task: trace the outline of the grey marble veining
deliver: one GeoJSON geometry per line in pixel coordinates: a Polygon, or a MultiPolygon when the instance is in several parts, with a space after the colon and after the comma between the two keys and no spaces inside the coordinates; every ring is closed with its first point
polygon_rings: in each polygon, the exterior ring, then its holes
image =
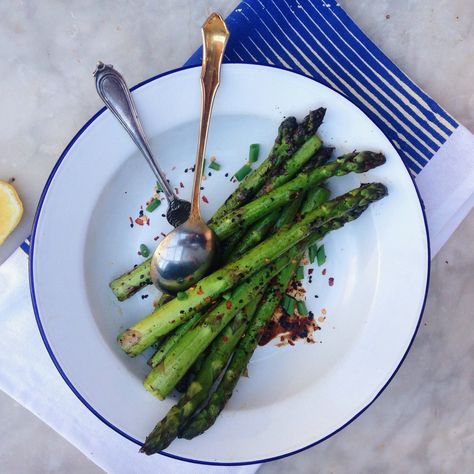
{"type": "MultiPolygon", "coordinates": [[[[199,27],[206,15],[216,8],[226,15],[237,2],[221,0],[100,1],[86,0],[45,0],[41,2],[4,0],[0,4],[0,64],[3,112],[0,118],[0,179],[17,178],[16,184],[26,205],[26,218],[10,243],[12,249],[28,231],[36,203],[44,182],[59,154],[80,127],[101,105],[95,94],[91,73],[97,58],[118,65],[131,84],[182,64],[200,42],[199,27]]],[[[471,213],[433,262],[431,287],[424,319],[412,349],[395,379],[374,404],[350,426],[326,442],[290,458],[263,465],[261,472],[336,473],[423,473],[440,472],[469,473],[474,465],[474,254],[474,213],[471,213]]],[[[344,7],[364,30],[393,60],[468,128],[474,130],[474,3],[470,0],[339,0],[344,7]]],[[[0,395],[0,471],[8,473],[93,473],[101,471],[66,441],[28,412],[5,396],[0,395]],[[25,446],[37,446],[25,451],[25,446]]]]}

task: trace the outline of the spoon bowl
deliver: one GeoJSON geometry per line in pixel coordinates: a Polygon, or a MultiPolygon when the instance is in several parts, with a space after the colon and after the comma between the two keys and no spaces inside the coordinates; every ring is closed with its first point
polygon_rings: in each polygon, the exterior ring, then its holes
{"type": "Polygon", "coordinates": [[[190,219],[165,237],[153,255],[150,269],[152,281],[159,282],[160,289],[173,294],[185,290],[201,279],[212,270],[217,257],[219,243],[215,234],[203,221],[190,219]]]}

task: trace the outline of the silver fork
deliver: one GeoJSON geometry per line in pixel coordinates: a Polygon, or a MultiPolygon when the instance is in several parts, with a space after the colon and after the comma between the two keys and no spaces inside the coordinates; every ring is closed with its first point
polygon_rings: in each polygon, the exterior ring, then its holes
{"type": "Polygon", "coordinates": [[[107,107],[118,120],[130,136],[148,163],[155,175],[163,191],[168,202],[168,208],[166,216],[167,220],[172,226],[177,227],[186,221],[189,217],[191,206],[190,202],[178,198],[171,187],[153,155],[141,123],[129,89],[122,75],[110,65],[106,65],[99,61],[93,74],[95,78],[97,92],[107,107]]]}

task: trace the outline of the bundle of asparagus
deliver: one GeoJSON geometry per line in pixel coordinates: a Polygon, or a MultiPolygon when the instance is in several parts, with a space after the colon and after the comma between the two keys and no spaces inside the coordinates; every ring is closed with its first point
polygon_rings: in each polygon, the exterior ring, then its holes
{"type": "MultiPolygon", "coordinates": [[[[183,393],[179,401],[157,425],[147,438],[141,450],[148,455],[164,450],[177,436],[191,439],[210,427],[226,404],[257,345],[261,331],[281,301],[306,249],[328,233],[359,217],[369,205],[385,196],[387,191],[384,185],[377,183],[365,184],[329,201],[329,192],[322,183],[330,177],[365,172],[385,162],[384,155],[370,151],[352,152],[328,162],[333,149],[323,147],[317,132],[326,111],[321,108],[311,112],[299,125],[293,116],[282,121],[271,153],[255,170],[246,176],[209,222],[224,247],[221,267],[175,298],[165,297],[150,314],[119,335],[118,343],[129,356],[136,356],[159,341],[155,354],[147,361],[152,368],[144,382],[145,388],[162,400],[177,386],[183,393]],[[212,388],[219,375],[222,379],[212,394],[212,388]]],[[[119,300],[125,300],[150,282],[148,260],[110,283],[111,289],[119,300]]]]}

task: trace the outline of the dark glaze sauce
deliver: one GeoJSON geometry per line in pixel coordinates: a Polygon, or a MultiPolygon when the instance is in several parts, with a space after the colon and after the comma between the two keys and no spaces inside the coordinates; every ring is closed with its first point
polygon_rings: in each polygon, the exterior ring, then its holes
{"type": "MultiPolygon", "coordinates": [[[[263,346],[267,344],[272,340],[279,337],[280,341],[277,345],[285,345],[287,344],[294,345],[295,341],[302,340],[311,343],[315,342],[313,338],[314,331],[321,329],[314,320],[314,314],[311,312],[306,316],[299,315],[296,308],[293,314],[289,314],[279,305],[272,317],[261,331],[260,334],[259,345],[263,346]]],[[[291,281],[287,291],[294,296],[299,295],[304,297],[304,290],[300,282],[291,281]]]]}

